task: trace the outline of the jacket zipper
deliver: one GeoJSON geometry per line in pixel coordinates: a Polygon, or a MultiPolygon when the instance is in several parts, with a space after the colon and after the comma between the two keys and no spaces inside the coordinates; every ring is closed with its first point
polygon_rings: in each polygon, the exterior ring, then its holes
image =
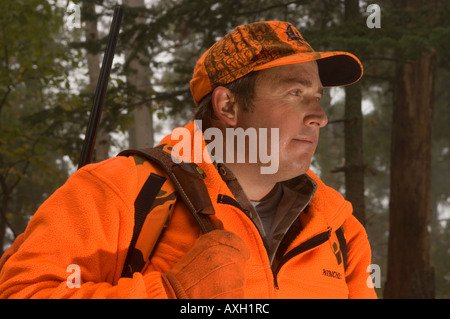
{"type": "Polygon", "coordinates": [[[287,263],[288,261],[296,256],[312,249],[319,246],[324,243],[328,241],[331,236],[331,226],[327,230],[309,239],[295,247],[282,257],[275,270],[272,270],[274,279],[274,285],[276,289],[279,289],[279,285],[278,283],[277,276],[279,272],[283,265],[287,263]]]}
{"type": "MultiPolygon", "coordinates": [[[[277,278],[278,273],[283,265],[288,261],[294,257],[298,255],[314,248],[328,241],[331,236],[331,226],[326,231],[322,232],[300,244],[284,255],[278,264],[276,270],[272,269],[274,280],[274,285],[276,289],[279,289],[277,278]]],[[[235,207],[242,211],[246,215],[248,215],[238,202],[233,198],[223,194],[219,194],[217,201],[218,203],[230,205],[235,207]]],[[[253,222],[251,218],[249,219],[253,222]]],[[[267,244],[263,241],[265,245],[267,244]]]]}

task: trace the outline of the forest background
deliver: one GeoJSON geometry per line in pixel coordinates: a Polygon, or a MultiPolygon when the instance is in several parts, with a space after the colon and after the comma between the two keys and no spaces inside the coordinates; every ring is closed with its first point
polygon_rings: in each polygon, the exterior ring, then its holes
{"type": "Polygon", "coordinates": [[[71,1],[65,0],[1,0],[0,5],[0,255],[9,246],[17,235],[22,232],[39,205],[75,171],[79,158],[114,7],[118,4],[123,5],[125,12],[94,153],[94,163],[108,158],[127,148],[153,146],[174,127],[190,122],[194,106],[189,90],[189,83],[195,63],[203,51],[237,25],[264,20],[281,20],[293,23],[315,50],[346,50],[358,55],[366,72],[357,86],[327,89],[322,104],[329,118],[329,124],[324,129],[311,167],[327,184],[337,189],[352,202],[356,216],[365,225],[372,247],[374,268],[368,271],[380,298],[450,298],[450,59],[450,2],[443,0],[421,1],[417,0],[385,1],[333,0],[304,1],[272,0],[122,0],[71,1]]]}

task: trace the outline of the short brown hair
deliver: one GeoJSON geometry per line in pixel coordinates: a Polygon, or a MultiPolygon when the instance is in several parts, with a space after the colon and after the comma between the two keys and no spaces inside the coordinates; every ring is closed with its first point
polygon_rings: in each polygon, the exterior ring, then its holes
{"type": "MultiPolygon", "coordinates": [[[[248,112],[252,112],[254,108],[253,102],[255,85],[256,79],[260,71],[254,71],[224,86],[232,92],[235,96],[236,101],[243,111],[248,112]]],[[[217,119],[214,113],[212,102],[212,93],[210,93],[202,99],[199,104],[194,115],[194,120],[202,120],[202,129],[204,130],[211,127],[211,120],[217,119]]]]}

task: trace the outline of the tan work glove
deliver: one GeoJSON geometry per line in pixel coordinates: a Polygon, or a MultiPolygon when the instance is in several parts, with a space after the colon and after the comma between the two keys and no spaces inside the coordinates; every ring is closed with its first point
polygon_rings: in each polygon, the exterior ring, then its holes
{"type": "Polygon", "coordinates": [[[162,276],[169,298],[186,299],[184,298],[199,299],[226,298],[243,298],[244,294],[245,275],[244,271],[245,263],[248,259],[250,255],[249,250],[243,240],[235,234],[231,232],[223,230],[215,230],[199,237],[192,248],[179,261],[170,272],[162,276]]]}

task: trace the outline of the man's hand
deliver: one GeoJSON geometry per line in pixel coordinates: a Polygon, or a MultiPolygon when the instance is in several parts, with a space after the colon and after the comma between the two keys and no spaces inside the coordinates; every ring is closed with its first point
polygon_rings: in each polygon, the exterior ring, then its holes
{"type": "Polygon", "coordinates": [[[245,264],[250,255],[249,250],[243,240],[235,234],[231,232],[223,230],[215,230],[199,237],[194,245],[188,253],[180,259],[170,272],[163,276],[167,292],[169,297],[182,299],[183,298],[201,299],[222,298],[243,298],[244,293],[243,289],[245,282],[245,276],[244,272],[245,264]]]}

